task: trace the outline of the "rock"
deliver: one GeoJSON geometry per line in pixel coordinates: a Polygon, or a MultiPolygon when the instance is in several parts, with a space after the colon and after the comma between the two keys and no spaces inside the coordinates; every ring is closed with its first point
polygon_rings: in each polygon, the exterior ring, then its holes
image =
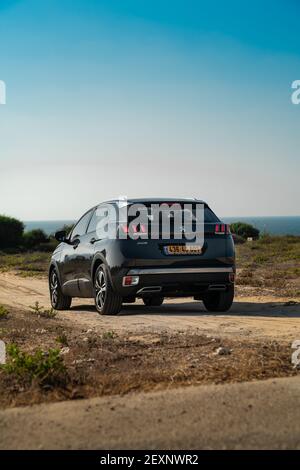
{"type": "Polygon", "coordinates": [[[64,355],[69,353],[70,349],[69,347],[63,347],[60,352],[60,355],[64,355]]]}
{"type": "Polygon", "coordinates": [[[83,363],[83,360],[79,359],[75,360],[72,362],[72,365],[77,365],[83,363]]]}
{"type": "Polygon", "coordinates": [[[216,355],[230,355],[231,353],[231,352],[230,348],[226,347],[219,347],[215,352],[216,355]]]}
{"type": "Polygon", "coordinates": [[[45,329],[36,329],[36,333],[43,334],[47,333],[47,330],[45,329]]]}

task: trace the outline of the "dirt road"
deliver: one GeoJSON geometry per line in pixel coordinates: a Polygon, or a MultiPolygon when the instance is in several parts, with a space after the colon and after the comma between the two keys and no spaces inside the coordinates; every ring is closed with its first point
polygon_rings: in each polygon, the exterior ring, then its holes
{"type": "Polygon", "coordinates": [[[122,397],[117,396],[33,406],[0,411],[0,449],[169,449],[300,449],[300,377],[250,383],[182,388],[149,393],[133,394],[122,397]]]}
{"type": "MultiPolygon", "coordinates": [[[[116,331],[137,332],[149,331],[156,332],[168,330],[176,331],[197,330],[204,334],[232,337],[243,337],[259,339],[264,338],[291,341],[300,337],[300,303],[288,305],[287,300],[268,296],[244,297],[237,297],[231,311],[225,314],[207,314],[201,302],[196,302],[191,299],[166,299],[164,304],[160,307],[145,307],[141,302],[125,305],[120,315],[116,317],[100,316],[95,311],[92,300],[86,299],[78,299],[74,300],[71,310],[58,314],[66,323],[102,331],[112,330],[116,331]]],[[[8,273],[0,273],[0,304],[26,309],[37,301],[45,307],[49,306],[49,298],[47,282],[45,279],[25,278],[8,273]]]]}
{"type": "MultiPolygon", "coordinates": [[[[97,449],[144,448],[148,449],[177,448],[189,449],[218,448],[300,448],[300,377],[296,377],[238,384],[193,386],[147,393],[130,393],[124,396],[112,396],[7,409],[0,411],[0,449],[35,449],[39,448],[74,449],[97,449]]],[[[117,317],[101,316],[96,313],[92,300],[76,299],[70,311],[59,312],[59,320],[72,329],[92,330],[96,333],[111,332],[140,334],[183,331],[239,340],[276,340],[283,344],[300,338],[300,303],[286,301],[291,299],[262,296],[248,297],[237,297],[232,310],[226,314],[208,314],[201,303],[191,299],[177,300],[166,299],[162,307],[147,308],[140,302],[125,306],[117,317]]],[[[46,279],[25,278],[9,273],[0,273],[0,303],[10,307],[16,307],[16,311],[26,310],[36,302],[49,308],[48,288],[46,279]]]]}

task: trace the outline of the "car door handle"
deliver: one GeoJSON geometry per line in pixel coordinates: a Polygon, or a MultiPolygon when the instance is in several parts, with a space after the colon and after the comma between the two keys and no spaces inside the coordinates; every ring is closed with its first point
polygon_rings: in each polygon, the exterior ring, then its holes
{"type": "Polygon", "coordinates": [[[97,240],[97,239],[93,237],[90,241],[91,244],[94,244],[97,240]]]}
{"type": "Polygon", "coordinates": [[[73,242],[73,248],[74,250],[77,249],[78,245],[79,247],[80,241],[79,239],[75,239],[73,242]]]}

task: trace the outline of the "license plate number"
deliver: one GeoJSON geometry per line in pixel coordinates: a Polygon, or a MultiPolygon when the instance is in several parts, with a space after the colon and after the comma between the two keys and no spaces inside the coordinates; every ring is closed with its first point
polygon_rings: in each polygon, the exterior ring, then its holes
{"type": "Polygon", "coordinates": [[[165,254],[170,255],[191,255],[200,254],[202,253],[202,249],[200,246],[196,245],[169,245],[164,247],[165,254]]]}

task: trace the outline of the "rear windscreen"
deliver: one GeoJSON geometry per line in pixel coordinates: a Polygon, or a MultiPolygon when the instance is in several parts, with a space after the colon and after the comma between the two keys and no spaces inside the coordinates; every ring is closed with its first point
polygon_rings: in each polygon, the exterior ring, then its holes
{"type": "MultiPolygon", "coordinates": [[[[170,207],[174,207],[175,210],[170,212],[169,216],[171,218],[176,217],[176,213],[181,212],[183,219],[184,213],[188,213],[187,216],[191,218],[190,220],[196,221],[196,204],[192,203],[161,203],[165,205],[160,206],[161,217],[164,211],[170,211],[170,207]]],[[[139,206],[138,210],[135,215],[128,216],[128,221],[131,222],[135,217],[140,215],[142,212],[146,212],[147,219],[151,221],[155,218],[153,213],[160,203],[154,203],[148,202],[141,205],[134,204],[135,209],[139,206]]],[[[218,218],[210,208],[205,204],[204,207],[204,223],[217,223],[221,221],[218,218]]]]}

